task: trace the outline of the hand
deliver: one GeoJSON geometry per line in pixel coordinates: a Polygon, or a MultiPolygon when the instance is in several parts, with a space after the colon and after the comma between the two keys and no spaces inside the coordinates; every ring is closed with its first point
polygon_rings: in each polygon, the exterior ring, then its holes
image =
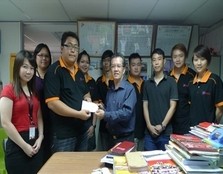
{"type": "Polygon", "coordinates": [[[80,110],[79,113],[80,117],[78,117],[82,120],[86,120],[91,117],[91,113],[87,110],[80,110]]]}
{"type": "Polygon", "coordinates": [[[155,126],[156,131],[160,134],[163,130],[161,125],[160,124],[155,126]]]}
{"type": "Polygon", "coordinates": [[[43,135],[40,135],[37,140],[36,140],[34,145],[32,146],[34,149],[37,154],[41,146],[41,144],[43,140],[43,135]]]}
{"type": "Polygon", "coordinates": [[[151,135],[151,136],[155,137],[159,136],[160,133],[156,130],[156,126],[151,125],[146,127],[148,128],[151,135]]]}
{"type": "Polygon", "coordinates": [[[94,127],[91,125],[87,131],[88,137],[89,138],[91,138],[93,136],[94,132],[94,127]]]}
{"type": "Polygon", "coordinates": [[[99,103],[98,105],[99,109],[105,110],[104,105],[103,103],[99,103]]]}
{"type": "Polygon", "coordinates": [[[95,112],[95,116],[99,119],[100,119],[100,120],[104,118],[104,112],[105,114],[104,110],[100,109],[99,109],[95,112]]]}
{"type": "Polygon", "coordinates": [[[22,148],[26,155],[30,157],[33,157],[37,152],[36,151],[30,144],[26,143],[25,147],[22,148]]]}

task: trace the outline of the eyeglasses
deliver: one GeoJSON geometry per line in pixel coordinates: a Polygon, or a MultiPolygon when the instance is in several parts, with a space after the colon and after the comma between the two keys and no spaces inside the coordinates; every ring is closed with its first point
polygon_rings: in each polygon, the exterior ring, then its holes
{"type": "Polygon", "coordinates": [[[79,47],[75,45],[69,44],[64,44],[62,45],[66,47],[70,50],[74,49],[75,51],[79,51],[79,47]]]}
{"type": "Polygon", "coordinates": [[[37,54],[37,56],[39,56],[41,58],[46,57],[44,58],[49,58],[49,55],[43,54],[37,54]]]}
{"type": "Polygon", "coordinates": [[[123,67],[125,67],[121,64],[119,64],[115,65],[117,64],[112,64],[111,67],[113,69],[116,67],[119,69],[123,67]]]}

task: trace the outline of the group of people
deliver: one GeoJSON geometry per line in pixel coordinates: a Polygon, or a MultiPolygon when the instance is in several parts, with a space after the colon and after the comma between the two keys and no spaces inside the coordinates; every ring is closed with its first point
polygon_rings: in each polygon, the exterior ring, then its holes
{"type": "Polygon", "coordinates": [[[165,144],[168,144],[171,133],[184,134],[188,133],[190,127],[204,121],[219,123],[223,112],[223,88],[221,78],[207,70],[211,60],[210,50],[205,45],[199,45],[194,49],[192,60],[195,71],[186,65],[187,51],[183,44],[177,44],[172,48],[171,55],[174,66],[168,75],[164,72],[165,54],[162,49],[157,48],[152,51],[151,58],[153,73],[149,79],[145,81],[141,78],[142,58],[138,53],[132,53],[129,57],[129,72],[126,78],[126,61],[122,54],[115,54],[110,50],[106,50],[101,56],[102,68],[102,75],[96,80],[89,75],[90,57],[86,50],[79,53],[79,38],[74,32],[64,32],[61,39],[61,55],[58,61],[51,64],[52,59],[48,46],[44,44],[39,44],[34,51],[33,56],[30,52],[23,50],[17,53],[13,69],[13,82],[4,86],[1,94],[0,105],[1,123],[8,136],[5,154],[6,167],[9,174],[20,173],[36,173],[54,152],[65,151],[83,151],[102,150],[107,151],[117,143],[125,140],[135,142],[138,150],[165,150],[165,144]],[[96,103],[99,108],[95,113],[85,110],[81,110],[83,100],[96,103]],[[95,130],[97,120],[100,120],[97,149],[95,130]]]}

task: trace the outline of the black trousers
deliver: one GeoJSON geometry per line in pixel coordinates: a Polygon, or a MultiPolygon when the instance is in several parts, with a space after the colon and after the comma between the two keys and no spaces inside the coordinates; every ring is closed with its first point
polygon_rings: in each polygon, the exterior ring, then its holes
{"type": "MultiPolygon", "coordinates": [[[[10,139],[7,140],[6,146],[5,161],[6,167],[8,174],[35,174],[39,171],[43,164],[43,156],[42,149],[41,147],[39,151],[35,156],[31,157],[27,156],[23,150],[16,144],[10,139]]],[[[31,145],[33,145],[34,144],[36,139],[30,140],[29,139],[29,133],[27,132],[22,132],[24,133],[20,133],[20,134],[25,141],[31,145]]]]}

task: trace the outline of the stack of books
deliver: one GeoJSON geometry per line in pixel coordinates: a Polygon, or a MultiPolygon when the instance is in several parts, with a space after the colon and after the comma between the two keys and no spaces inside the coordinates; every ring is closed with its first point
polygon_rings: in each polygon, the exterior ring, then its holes
{"type": "Polygon", "coordinates": [[[206,138],[208,138],[212,132],[218,128],[223,128],[223,125],[221,124],[212,123],[208,122],[202,122],[197,125],[190,128],[191,130],[189,131],[190,133],[203,139],[206,138]]]}
{"type": "Polygon", "coordinates": [[[215,148],[211,145],[205,142],[200,138],[194,135],[189,134],[183,135],[172,134],[170,137],[170,141],[168,145],[166,145],[166,148],[167,152],[170,156],[179,166],[186,173],[191,174],[196,173],[194,174],[201,173],[223,173],[223,169],[219,168],[219,159],[220,161],[219,154],[219,149],[215,148]]]}

